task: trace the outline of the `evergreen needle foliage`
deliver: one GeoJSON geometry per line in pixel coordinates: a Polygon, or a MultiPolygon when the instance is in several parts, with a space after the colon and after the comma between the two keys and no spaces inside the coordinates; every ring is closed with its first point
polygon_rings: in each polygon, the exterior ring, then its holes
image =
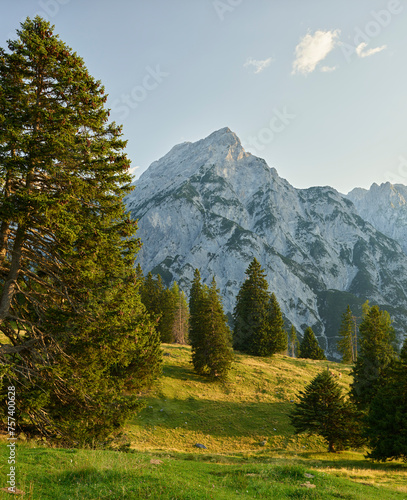
{"type": "Polygon", "coordinates": [[[201,284],[199,270],[195,270],[194,279],[191,289],[190,300],[190,330],[189,337],[192,350],[192,361],[196,372],[202,375],[207,375],[213,380],[225,380],[230,369],[233,358],[233,354],[231,346],[231,334],[227,322],[227,318],[224,313],[219,291],[216,287],[216,282],[214,277],[210,287],[201,284]]]}
{"type": "Polygon", "coordinates": [[[356,361],[356,343],[355,332],[355,324],[349,304],[345,313],[343,313],[341,325],[339,331],[339,340],[337,344],[338,351],[342,356],[342,363],[349,364],[356,361]]]}
{"type": "Polygon", "coordinates": [[[296,433],[308,432],[310,434],[319,434],[327,440],[329,452],[334,452],[352,446],[358,446],[362,444],[360,418],[355,406],[344,398],[338,385],[329,371],[325,370],[314,378],[304,391],[300,391],[299,396],[300,402],[295,404],[295,408],[290,417],[296,433]]]}
{"type": "Polygon", "coordinates": [[[108,121],[109,112],[105,107],[106,97],[103,86],[91,77],[81,58],[58,38],[50,24],[37,16],[22,23],[17,40],[8,42],[8,51],[0,50],[0,329],[10,342],[0,346],[3,386],[15,385],[19,412],[19,429],[72,443],[99,442],[119,427],[140,406],[137,397],[124,396],[125,388],[141,389],[159,374],[161,358],[159,339],[138,294],[138,280],[133,268],[135,256],[141,242],[135,237],[137,227],[125,211],[123,197],[131,191],[131,178],[120,127],[108,121]]]}
{"type": "Polygon", "coordinates": [[[369,411],[366,420],[366,436],[368,437],[371,450],[368,457],[374,460],[383,461],[397,459],[402,459],[407,463],[407,362],[402,359],[392,363],[391,367],[387,371],[385,379],[378,389],[370,405],[369,411]]]}
{"type": "Polygon", "coordinates": [[[272,293],[270,300],[270,323],[272,335],[272,345],[271,350],[273,354],[275,353],[286,352],[288,345],[288,338],[287,333],[284,328],[284,322],[280,306],[274,293],[272,293]]]}
{"type": "Polygon", "coordinates": [[[357,403],[360,408],[368,408],[380,384],[384,381],[387,368],[395,358],[395,351],[393,345],[395,338],[395,332],[391,324],[392,321],[387,311],[382,310],[376,305],[370,308],[367,303],[364,308],[364,316],[362,322],[359,327],[359,337],[360,347],[357,361],[353,370],[354,381],[351,387],[351,392],[353,400],[357,403]]]}
{"type": "Polygon", "coordinates": [[[162,343],[186,343],[188,336],[188,328],[189,314],[187,300],[185,294],[179,289],[178,285],[175,281],[170,289],[165,287],[159,274],[155,278],[150,271],[145,279],[140,266],[138,267],[137,272],[141,282],[140,292],[142,301],[151,317],[155,320],[157,329],[162,343]]]}
{"type": "Polygon", "coordinates": [[[243,283],[238,293],[234,313],[234,320],[233,343],[236,350],[259,356],[269,356],[287,349],[287,334],[284,329],[284,324],[280,307],[274,294],[270,295],[265,273],[255,257],[246,271],[247,278],[243,283]]]}
{"type": "Polygon", "coordinates": [[[292,325],[289,332],[288,344],[288,348],[289,354],[292,357],[296,357],[297,353],[298,353],[299,343],[297,339],[297,333],[294,325],[292,325]]]}
{"type": "Polygon", "coordinates": [[[323,349],[319,345],[314,333],[311,327],[307,327],[304,333],[303,339],[300,344],[299,353],[299,358],[306,358],[311,359],[322,360],[326,359],[323,349]]]}

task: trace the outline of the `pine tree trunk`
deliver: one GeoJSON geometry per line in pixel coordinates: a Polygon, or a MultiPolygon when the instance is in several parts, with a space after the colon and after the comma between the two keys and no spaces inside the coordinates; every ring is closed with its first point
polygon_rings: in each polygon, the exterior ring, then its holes
{"type": "Polygon", "coordinates": [[[12,258],[9,272],[3,287],[0,302],[0,325],[4,320],[9,313],[10,306],[16,287],[16,283],[19,272],[20,271],[22,255],[23,244],[25,236],[25,229],[20,226],[17,230],[12,252],[12,258]]]}

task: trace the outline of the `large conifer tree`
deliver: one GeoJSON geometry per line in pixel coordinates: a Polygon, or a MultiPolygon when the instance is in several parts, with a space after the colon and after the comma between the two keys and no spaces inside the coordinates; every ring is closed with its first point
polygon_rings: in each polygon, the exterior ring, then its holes
{"type": "Polygon", "coordinates": [[[354,379],[351,388],[352,399],[362,408],[366,409],[370,404],[380,384],[384,382],[386,369],[395,358],[396,354],[394,349],[395,333],[390,316],[387,311],[381,309],[376,305],[370,307],[365,304],[364,311],[364,316],[362,322],[359,327],[359,344],[360,346],[357,361],[353,369],[353,375],[354,379]]]}
{"type": "Polygon", "coordinates": [[[362,445],[360,420],[360,416],[353,404],[345,399],[337,383],[327,369],[314,378],[304,391],[300,391],[299,396],[300,401],[295,404],[294,410],[290,416],[291,421],[296,433],[306,432],[310,434],[319,434],[327,440],[329,453],[351,446],[362,445]]]}
{"type": "Polygon", "coordinates": [[[133,264],[139,241],[135,238],[136,224],[130,220],[124,209],[123,198],[130,190],[129,161],[123,151],[125,146],[119,127],[109,121],[104,88],[90,76],[81,58],[59,39],[48,22],[38,17],[23,22],[17,40],[9,42],[8,51],[0,51],[0,329],[10,342],[0,346],[2,373],[17,388],[20,426],[30,424],[35,430],[52,437],[59,435],[76,442],[104,439],[113,429],[118,427],[138,405],[137,398],[123,396],[124,386],[141,389],[159,373],[160,353],[158,338],[140,301],[133,264]]]}
{"type": "Polygon", "coordinates": [[[199,271],[196,269],[193,283],[191,288],[190,303],[190,333],[189,337],[192,350],[192,361],[196,372],[202,375],[207,375],[213,380],[223,380],[226,378],[232,362],[233,356],[231,345],[231,333],[227,323],[227,318],[224,313],[219,291],[216,287],[216,282],[214,277],[210,287],[201,284],[200,279],[199,271]]]}
{"type": "Polygon", "coordinates": [[[407,358],[402,357],[398,360],[394,360],[381,377],[382,378],[370,405],[366,419],[366,435],[369,441],[371,451],[368,453],[368,457],[379,461],[383,461],[397,459],[401,459],[407,463],[407,358]]]}
{"type": "Polygon", "coordinates": [[[283,321],[281,311],[275,295],[270,295],[265,273],[255,257],[246,271],[247,278],[242,284],[237,296],[234,315],[233,345],[236,350],[259,356],[270,356],[287,348],[287,335],[283,327],[283,321]]]}

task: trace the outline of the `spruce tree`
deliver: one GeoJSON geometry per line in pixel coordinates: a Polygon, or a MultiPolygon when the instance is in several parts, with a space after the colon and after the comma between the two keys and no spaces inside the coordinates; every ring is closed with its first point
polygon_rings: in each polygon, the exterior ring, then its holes
{"type": "MultiPolygon", "coordinates": [[[[153,276],[150,271],[142,283],[141,290],[141,299],[152,319],[156,323],[156,327],[162,343],[172,343],[174,340],[173,329],[178,300],[178,293],[165,287],[163,283],[160,275],[153,276]]],[[[172,286],[177,286],[176,284],[172,286]]]]}
{"type": "Polygon", "coordinates": [[[131,190],[131,178],[120,127],[108,121],[109,111],[104,107],[106,100],[103,87],[90,76],[81,58],[53,34],[53,27],[41,17],[23,22],[17,40],[8,42],[8,51],[0,51],[0,330],[8,339],[8,344],[0,345],[3,383],[15,385],[18,396],[20,430],[30,427],[46,436],[79,442],[101,440],[120,426],[139,405],[137,397],[124,396],[124,388],[132,386],[139,390],[159,374],[161,357],[157,335],[140,300],[133,264],[140,243],[136,236],[136,223],[130,220],[122,199],[131,190]]]}
{"type": "Polygon", "coordinates": [[[270,300],[270,316],[271,338],[271,346],[270,353],[272,354],[280,352],[286,352],[288,345],[288,340],[287,333],[284,327],[284,322],[280,307],[275,294],[272,292],[270,300]]]}
{"type": "Polygon", "coordinates": [[[213,380],[225,380],[230,369],[233,358],[233,353],[231,347],[231,334],[227,322],[227,318],[224,313],[219,292],[216,286],[216,282],[214,277],[210,287],[201,284],[200,279],[199,272],[195,271],[194,280],[191,290],[190,303],[190,340],[192,351],[192,361],[196,372],[202,375],[206,375],[213,380]]]}
{"type": "Polygon", "coordinates": [[[325,360],[326,358],[323,349],[319,345],[314,333],[311,327],[307,327],[304,333],[303,339],[300,344],[298,357],[319,360],[325,360]]]}
{"type": "Polygon", "coordinates": [[[400,358],[404,364],[405,363],[407,366],[407,336],[406,336],[403,342],[400,353],[400,358]]]}
{"type": "Polygon", "coordinates": [[[400,459],[407,463],[407,359],[402,358],[399,360],[394,360],[386,370],[383,378],[371,402],[365,422],[366,426],[365,434],[368,438],[370,450],[367,457],[374,460],[381,461],[400,459]]]}
{"type": "Polygon", "coordinates": [[[197,373],[204,373],[205,367],[206,366],[203,339],[204,338],[203,325],[202,321],[205,316],[205,308],[204,299],[205,293],[204,288],[201,282],[201,277],[198,269],[195,269],[194,274],[194,278],[190,289],[189,306],[190,317],[189,320],[189,340],[192,351],[192,361],[194,368],[197,373]]]}
{"type": "Polygon", "coordinates": [[[288,345],[289,355],[294,358],[296,355],[298,351],[299,343],[297,339],[297,333],[295,328],[294,325],[292,325],[289,332],[288,345]]]}
{"type": "Polygon", "coordinates": [[[141,299],[149,314],[153,317],[161,317],[161,296],[164,289],[164,286],[160,275],[154,276],[149,272],[143,281],[140,291],[141,299]]]}
{"type": "Polygon", "coordinates": [[[365,306],[364,315],[362,322],[359,327],[359,339],[360,347],[357,361],[352,372],[354,380],[351,386],[351,393],[353,400],[357,403],[360,408],[366,409],[369,405],[383,379],[386,369],[395,358],[396,354],[393,346],[395,339],[395,333],[390,316],[387,311],[381,309],[376,305],[372,307],[365,306]]]}
{"type": "Polygon", "coordinates": [[[177,283],[175,281],[170,291],[173,295],[175,303],[172,328],[172,335],[174,343],[184,344],[188,342],[189,314],[187,299],[183,291],[180,290],[177,283]]]}
{"type": "Polygon", "coordinates": [[[310,434],[318,434],[325,438],[328,444],[328,452],[335,452],[350,446],[358,446],[362,444],[360,420],[360,415],[353,404],[345,399],[338,384],[327,369],[314,378],[299,394],[299,403],[296,403],[290,418],[296,434],[306,432],[310,434]]]}
{"type": "Polygon", "coordinates": [[[356,341],[354,333],[355,324],[353,318],[352,312],[348,304],[345,314],[343,312],[341,325],[339,331],[339,340],[337,346],[339,353],[342,354],[342,363],[347,364],[353,363],[356,359],[355,358],[355,341],[356,341]]]}
{"type": "Polygon", "coordinates": [[[270,294],[268,291],[268,284],[265,277],[266,276],[258,261],[254,258],[246,271],[247,278],[242,284],[237,296],[234,314],[233,344],[235,349],[247,353],[260,356],[266,356],[273,353],[272,335],[272,331],[270,323],[270,294]]]}
{"type": "Polygon", "coordinates": [[[171,343],[175,342],[174,335],[174,327],[175,315],[179,298],[178,297],[178,286],[174,281],[173,287],[170,289],[164,287],[159,296],[159,303],[158,307],[160,318],[158,325],[158,329],[162,342],[171,343]]]}

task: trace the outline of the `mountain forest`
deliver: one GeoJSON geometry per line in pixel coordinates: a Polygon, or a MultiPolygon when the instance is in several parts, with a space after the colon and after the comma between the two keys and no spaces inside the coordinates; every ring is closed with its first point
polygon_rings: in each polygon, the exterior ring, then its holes
{"type": "MultiPolygon", "coordinates": [[[[245,151],[236,135],[226,127],[195,143],[182,143],[156,162],[133,184],[122,127],[110,119],[105,87],[91,76],[83,60],[54,33],[54,27],[39,16],[26,19],[6,49],[0,49],[0,327],[1,431],[3,494],[25,494],[27,498],[312,498],[404,498],[407,452],[407,259],[404,233],[393,233],[373,211],[368,192],[355,190],[345,197],[330,187],[295,189],[262,160],[245,151]],[[355,474],[355,469],[372,475],[369,480],[355,474]],[[51,477],[47,485],[41,477],[47,469],[51,477]]],[[[388,191],[403,193],[403,186],[382,185],[375,199],[385,204],[388,191]]]]}

